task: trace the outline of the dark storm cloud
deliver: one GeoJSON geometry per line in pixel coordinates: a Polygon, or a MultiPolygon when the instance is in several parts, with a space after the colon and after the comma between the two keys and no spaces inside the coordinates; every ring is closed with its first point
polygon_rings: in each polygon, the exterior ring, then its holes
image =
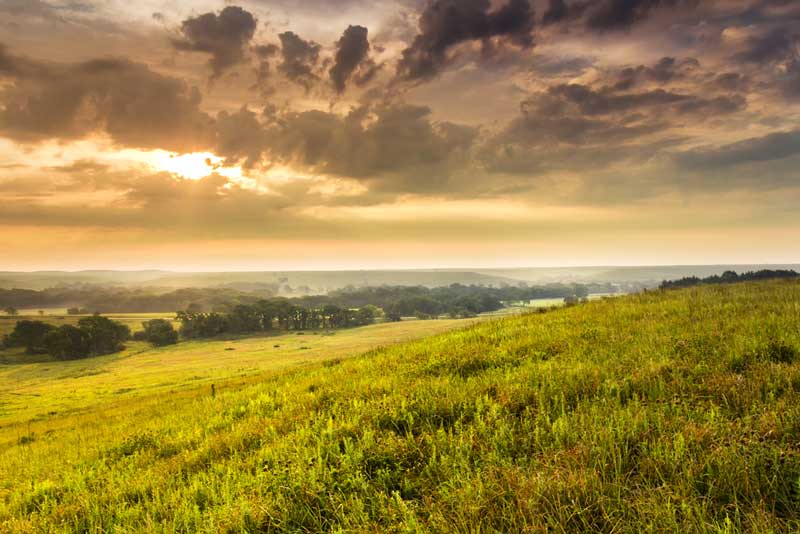
{"type": "Polygon", "coordinates": [[[308,89],[319,79],[316,70],[320,56],[321,46],[313,41],[306,41],[293,32],[287,31],[278,36],[281,43],[282,62],[278,65],[278,70],[284,74],[288,79],[308,89]]]}
{"type": "Polygon", "coordinates": [[[228,6],[218,13],[207,13],[184,20],[180,29],[183,38],[173,40],[173,46],[178,50],[209,53],[211,57],[209,64],[212,70],[212,78],[218,78],[227,70],[244,60],[247,45],[253,38],[258,23],[252,14],[238,6],[228,6]]]}
{"type": "Polygon", "coordinates": [[[378,68],[374,61],[369,58],[370,46],[368,38],[368,29],[362,26],[354,26],[350,25],[345,31],[337,43],[334,64],[329,73],[332,82],[337,93],[341,93],[345,91],[348,82],[353,76],[358,84],[363,84],[370,81],[378,68]]]}
{"type": "Polygon", "coordinates": [[[434,78],[448,62],[448,51],[461,43],[473,41],[482,41],[486,43],[493,38],[499,38],[506,42],[522,48],[533,47],[534,12],[528,0],[511,0],[492,12],[489,0],[435,0],[426,7],[419,19],[419,33],[411,44],[403,53],[398,66],[398,76],[402,79],[410,81],[424,80],[434,78]]]}
{"type": "Polygon", "coordinates": [[[201,96],[197,89],[188,87],[183,81],[161,75],[140,64],[123,59],[101,59],[71,64],[49,64],[11,55],[0,45],[0,78],[12,82],[0,90],[0,135],[24,142],[34,142],[49,139],[77,139],[103,130],[117,143],[125,146],[186,151],[209,146],[212,135],[212,122],[209,116],[200,110],[201,96]]]}

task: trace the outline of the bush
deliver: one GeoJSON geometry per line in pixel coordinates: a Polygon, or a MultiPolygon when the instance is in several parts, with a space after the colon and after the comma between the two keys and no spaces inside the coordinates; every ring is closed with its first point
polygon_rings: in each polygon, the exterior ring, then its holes
{"type": "Polygon", "coordinates": [[[79,319],[78,327],[88,335],[90,349],[90,353],[97,355],[109,354],[123,350],[124,348],[123,342],[130,338],[130,329],[125,325],[111,320],[105,317],[98,315],[79,319]]]}
{"type": "Polygon", "coordinates": [[[136,339],[141,339],[151,343],[155,346],[164,346],[178,343],[178,333],[174,328],[171,322],[163,319],[155,319],[141,323],[143,327],[143,332],[137,332],[136,339]]]}
{"type": "Polygon", "coordinates": [[[46,351],[44,341],[46,335],[56,328],[52,325],[39,321],[22,320],[17,322],[15,328],[12,333],[4,337],[3,343],[6,347],[25,346],[27,354],[32,354],[41,353],[46,351]]]}
{"type": "Polygon", "coordinates": [[[91,342],[89,334],[80,328],[70,325],[64,325],[52,331],[45,336],[44,343],[47,351],[50,355],[59,360],[71,360],[80,359],[88,357],[91,351],[91,342]]]}

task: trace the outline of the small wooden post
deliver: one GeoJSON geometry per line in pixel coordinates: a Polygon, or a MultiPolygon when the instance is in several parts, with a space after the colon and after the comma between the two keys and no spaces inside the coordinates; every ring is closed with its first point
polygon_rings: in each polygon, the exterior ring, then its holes
{"type": "Polygon", "coordinates": [[[211,387],[211,394],[212,398],[215,398],[216,394],[216,391],[215,384],[212,384],[211,387]]]}

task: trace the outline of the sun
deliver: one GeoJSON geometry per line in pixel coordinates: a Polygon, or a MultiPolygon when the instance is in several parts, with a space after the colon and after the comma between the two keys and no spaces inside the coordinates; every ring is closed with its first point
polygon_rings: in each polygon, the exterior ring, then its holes
{"type": "Polygon", "coordinates": [[[223,159],[209,152],[203,152],[180,154],[163,151],[154,151],[151,165],[155,170],[172,173],[186,179],[200,180],[214,173],[231,178],[241,178],[241,169],[237,167],[226,167],[223,159]]]}

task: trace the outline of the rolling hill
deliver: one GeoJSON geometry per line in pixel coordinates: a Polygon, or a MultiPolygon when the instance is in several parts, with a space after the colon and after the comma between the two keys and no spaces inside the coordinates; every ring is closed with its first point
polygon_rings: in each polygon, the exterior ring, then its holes
{"type": "Polygon", "coordinates": [[[653,292],[485,322],[431,337],[283,371],[220,383],[213,396],[207,386],[125,399],[75,413],[56,414],[3,429],[18,436],[0,450],[0,530],[12,532],[323,532],[785,532],[800,529],[800,283],[764,282],[653,292]]]}

